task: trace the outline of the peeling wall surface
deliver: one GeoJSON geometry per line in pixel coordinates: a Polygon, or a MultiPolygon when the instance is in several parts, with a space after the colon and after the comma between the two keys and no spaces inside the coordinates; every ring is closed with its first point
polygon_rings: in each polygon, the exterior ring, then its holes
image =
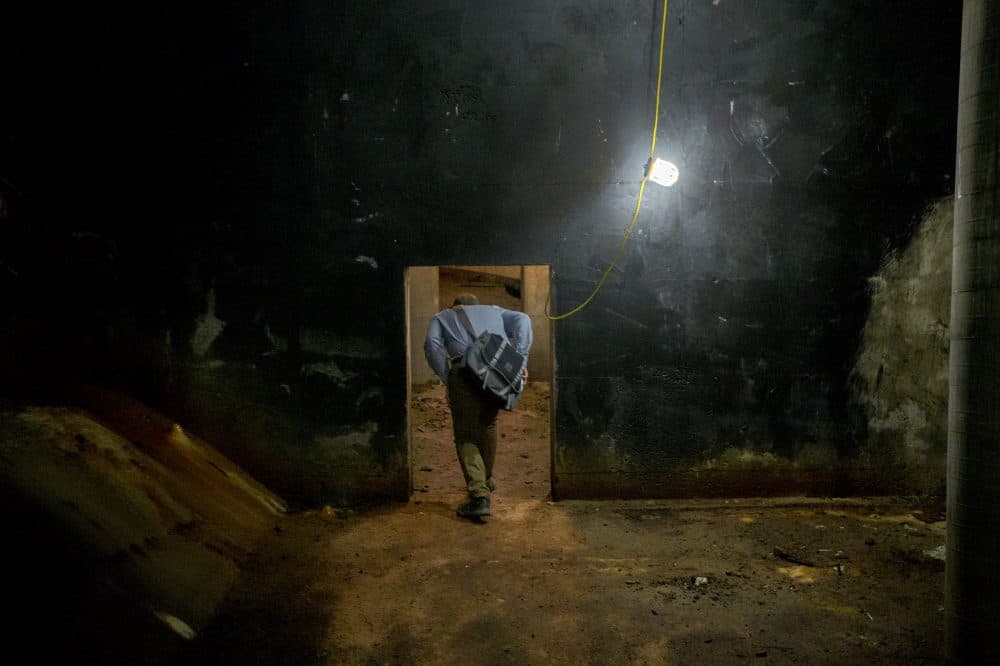
{"type": "Polygon", "coordinates": [[[872,464],[895,468],[902,474],[920,478],[920,487],[931,488],[937,483],[943,491],[947,446],[949,367],[948,359],[953,235],[954,201],[947,197],[928,207],[908,246],[887,254],[878,273],[870,279],[871,306],[854,368],[851,375],[852,401],[864,408],[868,435],[862,447],[861,456],[872,464]]]}
{"type": "MultiPolygon", "coordinates": [[[[5,211],[0,220],[0,367],[4,394],[48,398],[64,379],[82,377],[124,388],[206,439],[283,497],[306,502],[407,496],[405,270],[409,266],[546,264],[553,270],[553,311],[564,312],[584,300],[610,263],[629,222],[648,155],[655,94],[661,1],[511,0],[507,2],[298,0],[287,3],[225,3],[191,14],[174,5],[144,7],[127,16],[107,7],[14,4],[0,26],[6,104],[0,110],[0,172],[5,211]]],[[[961,3],[848,0],[744,1],[672,0],[667,21],[657,153],[680,166],[680,182],[671,189],[649,185],[632,238],[600,294],[581,314],[555,324],[555,493],[557,497],[738,495],[920,490],[937,462],[910,457],[905,432],[873,432],[868,405],[850,390],[876,276],[887,255],[907,245],[928,202],[951,195],[961,3]],[[890,474],[903,455],[915,476],[890,474]]]]}

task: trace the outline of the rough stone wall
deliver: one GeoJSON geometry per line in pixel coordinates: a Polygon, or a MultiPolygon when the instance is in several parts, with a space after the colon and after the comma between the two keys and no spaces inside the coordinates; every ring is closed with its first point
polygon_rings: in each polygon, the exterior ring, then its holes
{"type": "Polygon", "coordinates": [[[949,324],[954,200],[947,197],[928,208],[909,244],[888,254],[879,271],[871,280],[871,309],[863,330],[858,357],[852,373],[852,397],[864,410],[867,432],[863,456],[870,464],[896,468],[901,476],[909,477],[913,486],[928,492],[940,492],[944,487],[947,444],[949,324]]]}

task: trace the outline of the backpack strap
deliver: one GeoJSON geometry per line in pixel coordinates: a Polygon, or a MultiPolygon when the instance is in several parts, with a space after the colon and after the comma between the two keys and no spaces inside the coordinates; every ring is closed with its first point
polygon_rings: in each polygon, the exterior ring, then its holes
{"type": "Polygon", "coordinates": [[[463,307],[460,305],[454,308],[457,312],[457,317],[471,337],[475,341],[477,337],[467,313],[465,312],[463,307]]]}

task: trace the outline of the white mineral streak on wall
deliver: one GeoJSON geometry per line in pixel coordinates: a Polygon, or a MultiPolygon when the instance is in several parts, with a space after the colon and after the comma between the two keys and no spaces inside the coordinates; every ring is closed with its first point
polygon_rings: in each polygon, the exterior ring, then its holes
{"type": "Polygon", "coordinates": [[[205,314],[198,317],[190,342],[193,353],[200,357],[205,355],[214,341],[220,335],[226,324],[215,316],[216,300],[214,289],[210,289],[206,297],[207,305],[205,314]]]}

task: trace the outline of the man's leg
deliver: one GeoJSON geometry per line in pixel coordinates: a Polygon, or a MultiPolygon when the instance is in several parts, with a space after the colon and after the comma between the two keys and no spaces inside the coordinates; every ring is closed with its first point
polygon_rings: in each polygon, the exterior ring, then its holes
{"type": "Polygon", "coordinates": [[[499,408],[485,400],[480,400],[479,426],[477,434],[477,443],[484,467],[485,477],[488,487],[492,492],[493,471],[497,448],[497,427],[499,408]]]}
{"type": "Polygon", "coordinates": [[[469,440],[456,445],[457,452],[470,497],[489,498],[490,490],[487,483],[488,478],[483,458],[477,445],[469,440]]]}
{"type": "Polygon", "coordinates": [[[453,367],[449,373],[448,390],[448,400],[452,415],[456,451],[470,497],[487,499],[491,492],[486,482],[492,469],[492,464],[496,446],[495,437],[496,433],[494,420],[492,454],[489,456],[489,447],[482,447],[483,428],[486,424],[482,412],[482,401],[475,388],[470,385],[457,367],[453,367]],[[485,448],[487,452],[489,468],[483,454],[485,448]]]}

